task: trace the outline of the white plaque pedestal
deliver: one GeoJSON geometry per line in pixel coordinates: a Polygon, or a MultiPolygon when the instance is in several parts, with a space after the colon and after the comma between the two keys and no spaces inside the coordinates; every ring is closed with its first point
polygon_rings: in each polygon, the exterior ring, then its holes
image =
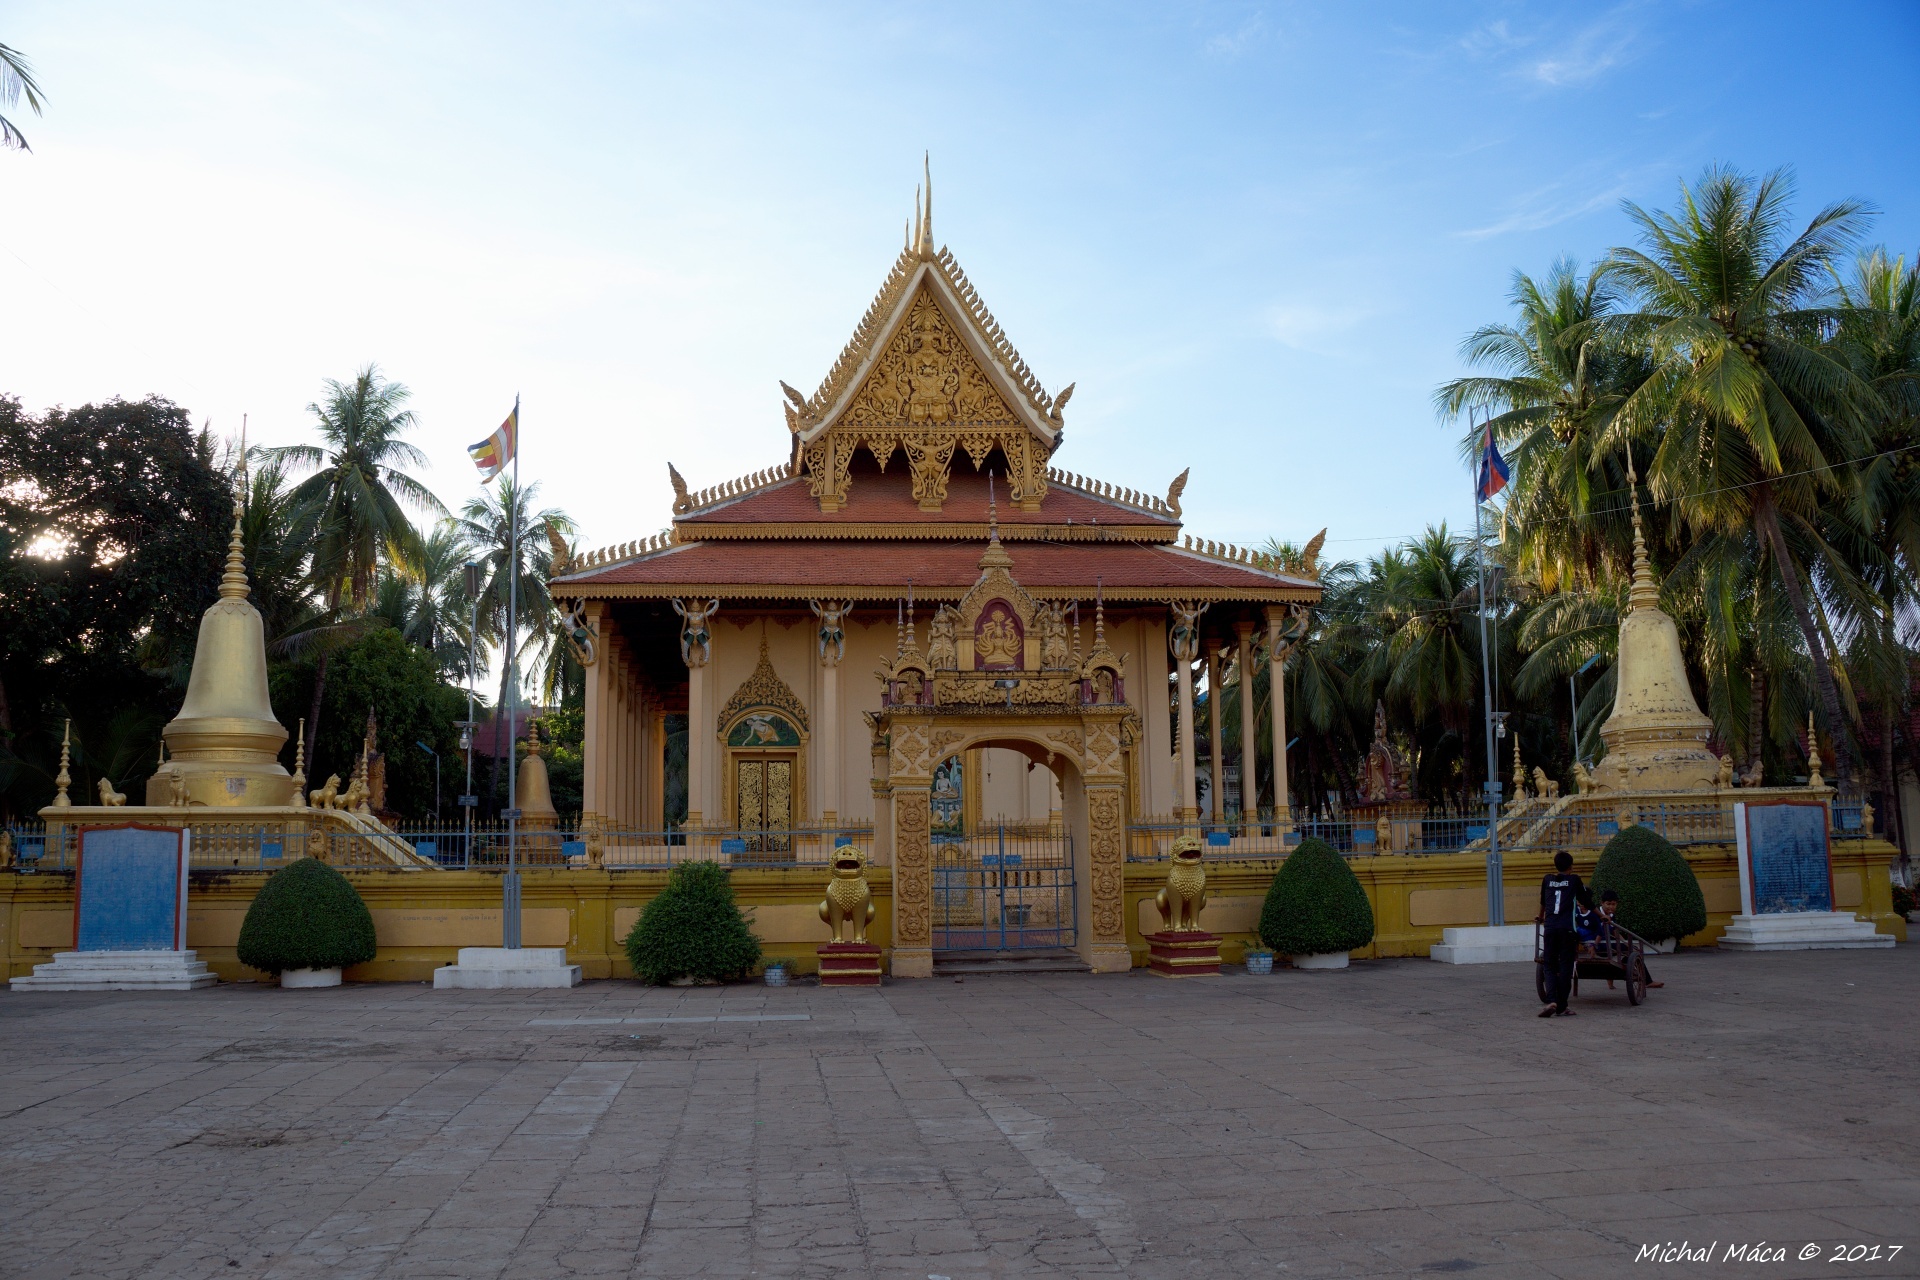
{"type": "Polygon", "coordinates": [[[138,950],[134,951],[92,951],[56,953],[52,963],[36,965],[33,975],[11,978],[10,987],[16,991],[182,991],[214,986],[219,980],[193,950],[138,950]]]}
{"type": "Polygon", "coordinates": [[[579,985],[582,980],[581,966],[567,963],[565,948],[460,948],[456,964],[439,968],[434,972],[434,988],[441,989],[563,988],[579,985]]]}
{"type": "Polygon", "coordinates": [[[1777,951],[1811,949],[1844,949],[1894,947],[1896,939],[1890,935],[1878,933],[1872,923],[1857,919],[1850,911],[1792,912],[1734,916],[1718,944],[1721,949],[1740,951],[1777,951]]]}
{"type": "Polygon", "coordinates": [[[1535,957],[1535,926],[1529,923],[1516,925],[1447,928],[1443,930],[1443,941],[1430,949],[1430,959],[1446,964],[1469,964],[1534,961],[1535,957]]]}

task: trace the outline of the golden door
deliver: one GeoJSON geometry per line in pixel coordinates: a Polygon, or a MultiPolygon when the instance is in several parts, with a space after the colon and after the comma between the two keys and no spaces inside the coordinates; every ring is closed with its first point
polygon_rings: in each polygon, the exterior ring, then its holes
{"type": "Polygon", "coordinates": [[[782,851],[789,848],[793,813],[792,792],[794,763],[791,758],[754,757],[736,760],[736,803],[737,823],[750,851],[782,851]]]}

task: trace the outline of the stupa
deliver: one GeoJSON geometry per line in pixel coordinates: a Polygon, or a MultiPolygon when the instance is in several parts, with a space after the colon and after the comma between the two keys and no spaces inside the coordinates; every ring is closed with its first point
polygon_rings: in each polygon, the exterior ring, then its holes
{"type": "Polygon", "coordinates": [[[287,806],[294,803],[295,783],[277,758],[289,735],[273,714],[270,699],[262,617],[250,601],[243,554],[241,501],[235,497],[233,530],[218,599],[203,613],[186,697],[179,713],[161,732],[169,757],[147,783],[146,802],[148,806],[189,805],[217,807],[287,806]]]}
{"type": "MultiPolygon", "coordinates": [[[[1641,517],[1636,497],[1633,508],[1634,570],[1627,617],[1621,621],[1618,634],[1617,688],[1614,708],[1600,731],[1608,753],[1591,773],[1594,792],[1667,792],[1712,791],[1718,785],[1721,763],[1706,745],[1714,725],[1698,708],[1689,681],[1675,621],[1659,607],[1659,593],[1645,549],[1641,517]]],[[[1638,482],[1630,469],[1630,486],[1638,482]]]]}

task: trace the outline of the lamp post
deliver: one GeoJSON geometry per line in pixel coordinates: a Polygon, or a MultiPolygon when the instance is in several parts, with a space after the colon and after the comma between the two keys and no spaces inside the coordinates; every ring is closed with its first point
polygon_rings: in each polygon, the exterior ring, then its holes
{"type": "Polygon", "coordinates": [[[470,603],[470,611],[467,716],[461,727],[460,747],[466,759],[466,786],[459,802],[465,813],[464,859],[470,867],[473,815],[479,801],[473,787],[474,680],[477,662],[477,621],[481,583],[481,570],[478,562],[468,561],[463,564],[463,584],[470,603]]]}
{"type": "Polygon", "coordinates": [[[423,741],[417,741],[416,746],[433,757],[435,768],[436,789],[435,794],[435,805],[434,812],[437,826],[441,818],[441,779],[440,754],[423,741]]]}

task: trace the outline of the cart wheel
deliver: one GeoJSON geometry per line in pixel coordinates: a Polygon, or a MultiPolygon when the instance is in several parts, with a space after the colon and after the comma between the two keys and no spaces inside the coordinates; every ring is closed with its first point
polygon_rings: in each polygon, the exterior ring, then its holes
{"type": "Polygon", "coordinates": [[[1630,1006],[1637,1006],[1644,1000],[1647,988],[1647,971],[1641,958],[1636,955],[1630,959],[1626,980],[1626,991],[1630,1006]]]}
{"type": "Polygon", "coordinates": [[[1536,961],[1536,990],[1539,1000],[1543,1005],[1551,1003],[1552,999],[1549,988],[1547,968],[1544,961],[1536,961]]]}

